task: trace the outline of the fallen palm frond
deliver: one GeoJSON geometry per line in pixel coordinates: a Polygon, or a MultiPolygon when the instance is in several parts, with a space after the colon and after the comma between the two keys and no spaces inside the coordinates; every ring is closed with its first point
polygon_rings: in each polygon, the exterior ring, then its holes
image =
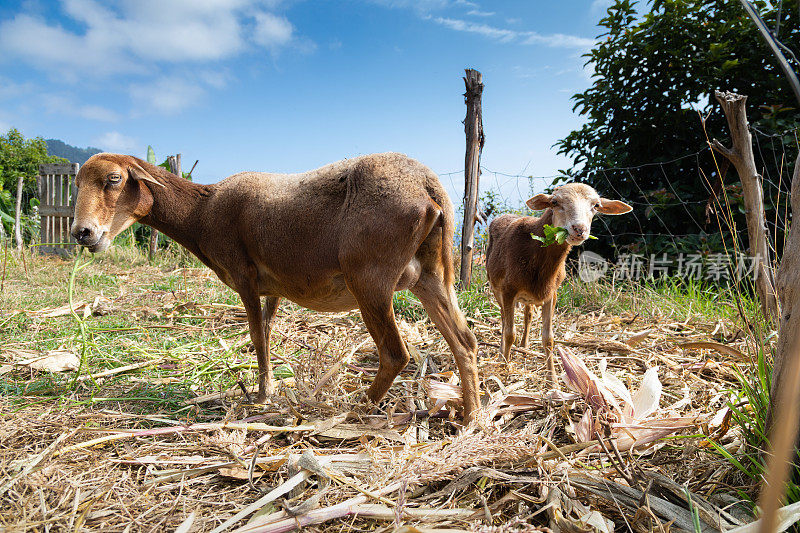
{"type": "Polygon", "coordinates": [[[588,406],[586,411],[574,431],[580,443],[592,440],[598,435],[604,435],[609,438],[618,450],[625,451],[638,447],[643,447],[680,430],[696,426],[698,421],[698,416],[657,416],[662,389],[662,385],[658,379],[657,368],[649,368],[643,377],[641,387],[632,395],[623,383],[607,370],[605,359],[600,364],[601,378],[592,373],[578,357],[568,349],[558,346],[558,352],[565,370],[565,381],[568,387],[584,396],[588,406]]]}

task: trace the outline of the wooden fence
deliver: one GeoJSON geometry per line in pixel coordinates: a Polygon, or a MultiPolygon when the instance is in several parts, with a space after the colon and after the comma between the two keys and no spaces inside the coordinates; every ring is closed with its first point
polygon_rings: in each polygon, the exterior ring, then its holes
{"type": "Polygon", "coordinates": [[[65,164],[44,164],[39,166],[39,175],[37,179],[39,198],[40,202],[39,211],[41,218],[41,227],[40,231],[41,241],[39,251],[43,253],[55,253],[61,255],[68,255],[76,251],[76,243],[69,233],[73,218],[76,194],[75,179],[79,166],[76,162],[65,164]]]}

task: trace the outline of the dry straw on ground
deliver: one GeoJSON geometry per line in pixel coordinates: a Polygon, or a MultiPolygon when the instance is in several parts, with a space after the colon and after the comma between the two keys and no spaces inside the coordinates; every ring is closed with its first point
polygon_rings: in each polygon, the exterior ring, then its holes
{"type": "MultiPolygon", "coordinates": [[[[469,321],[479,340],[485,410],[476,427],[460,428],[457,376],[445,342],[412,301],[407,303],[400,324],[414,358],[380,406],[364,406],[363,394],[378,366],[374,346],[357,313],[313,314],[292,306],[282,306],[274,329],[273,348],[286,377],[279,382],[278,393],[267,406],[249,406],[243,385],[252,383],[254,363],[249,352],[243,311],[233,303],[220,303],[207,271],[195,269],[164,273],[141,266],[135,276],[117,268],[118,284],[101,301],[86,293],[79,317],[87,321],[103,318],[136,313],[143,326],[121,344],[139,355],[139,361],[119,361],[104,373],[90,366],[72,391],[69,386],[74,370],[52,378],[18,360],[46,350],[36,338],[80,354],[85,339],[48,330],[48,319],[67,299],[37,307],[21,298],[2,308],[0,323],[4,328],[24,316],[39,337],[13,338],[4,331],[0,361],[14,390],[0,399],[0,527],[6,531],[288,531],[303,525],[319,531],[394,530],[546,531],[611,531],[615,526],[636,531],[673,531],[693,528],[687,489],[705,532],[746,522],[746,506],[736,504],[736,490],[753,491],[739,483],[730,466],[706,444],[705,434],[733,453],[743,445],[725,416],[737,365],[748,364],[746,334],[736,321],[674,311],[674,305],[650,306],[645,313],[616,313],[599,305],[590,310],[559,309],[556,336],[596,373],[601,359],[629,390],[637,388],[646,370],[656,366],[663,389],[661,406],[680,404],[681,413],[698,421],[675,438],[630,451],[618,451],[611,431],[598,431],[591,443],[576,442],[575,429],[588,405],[582,396],[543,391],[544,363],[535,330],[531,347],[515,349],[509,366],[500,358],[497,313],[490,302],[468,309],[469,321]],[[180,405],[162,404],[136,396],[141,387],[182,387],[186,397],[180,405]],[[138,274],[179,280],[177,290],[161,290],[136,284],[138,274]],[[176,361],[172,345],[149,354],[158,330],[183,343],[176,361]],[[220,373],[217,387],[189,373],[200,365],[220,373]],[[52,388],[25,389],[25,380],[38,383],[51,378],[52,388]],[[202,345],[186,344],[202,334],[219,340],[202,345]]],[[[24,291],[25,278],[20,272],[16,290],[24,291]]],[[[610,428],[614,421],[603,419],[595,427],[610,428]]]]}

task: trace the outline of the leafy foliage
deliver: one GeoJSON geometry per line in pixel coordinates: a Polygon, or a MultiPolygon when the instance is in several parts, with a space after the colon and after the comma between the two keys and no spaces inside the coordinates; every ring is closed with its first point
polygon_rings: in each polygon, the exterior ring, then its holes
{"type": "MultiPolygon", "coordinates": [[[[542,246],[549,246],[555,244],[561,245],[565,243],[568,235],[567,229],[562,227],[553,226],[545,224],[543,228],[544,234],[544,238],[531,233],[531,238],[542,243],[542,246]]],[[[588,239],[597,240],[597,237],[589,235],[588,239]]]]}
{"type": "Polygon", "coordinates": [[[544,238],[531,233],[531,238],[542,243],[542,246],[549,246],[555,244],[562,245],[566,240],[568,233],[566,229],[562,227],[556,227],[545,224],[543,228],[544,234],[544,238]]]}
{"type": "MultiPolygon", "coordinates": [[[[654,0],[647,5],[649,11],[640,16],[633,0],[616,0],[599,24],[604,30],[594,48],[587,55],[587,66],[594,70],[592,87],[574,96],[574,109],[587,118],[585,124],[557,143],[559,152],[573,158],[574,165],[557,181],[571,179],[588,183],[602,192],[625,199],[634,205],[634,213],[621,217],[608,217],[596,229],[605,236],[594,248],[606,248],[611,244],[639,253],[718,251],[722,244],[720,225],[714,215],[708,216],[705,208],[716,181],[720,179],[721,156],[712,157],[698,113],[711,114],[705,124],[709,138],[728,139],[725,117],[714,98],[714,90],[734,91],[748,96],[749,122],[772,137],[754,136],[757,145],[757,166],[775,182],[783,175],[781,206],[786,200],[786,182],[797,151],[794,135],[783,133],[799,126],[793,93],[769,50],[739,3],[722,0],[654,0]],[[694,242],[682,242],[692,235],[694,242]]],[[[800,48],[797,0],[786,0],[781,11],[781,41],[792,49],[800,48]]],[[[775,220],[778,201],[778,188],[767,181],[765,185],[767,220],[775,220]]],[[[778,14],[776,5],[757,0],[756,5],[768,25],[774,28],[778,14]]],[[[723,180],[735,201],[738,179],[732,167],[723,180]]],[[[739,235],[746,238],[744,217],[734,212],[739,235]]],[[[723,223],[722,232],[730,246],[730,233],[723,223]]]]}
{"type": "Polygon", "coordinates": [[[13,128],[5,135],[0,137],[0,223],[2,227],[0,233],[10,234],[13,229],[15,209],[15,200],[17,181],[21,175],[25,178],[22,204],[23,212],[21,219],[26,240],[37,233],[35,217],[30,216],[32,208],[37,205],[35,176],[38,176],[38,166],[42,164],[67,162],[64,158],[48,155],[46,141],[40,137],[26,139],[17,129],[13,128]]]}

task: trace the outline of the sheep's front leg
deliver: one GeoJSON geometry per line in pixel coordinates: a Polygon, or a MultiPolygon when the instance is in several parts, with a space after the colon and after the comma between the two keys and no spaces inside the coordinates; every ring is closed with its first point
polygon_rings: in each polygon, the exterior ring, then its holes
{"type": "Polygon", "coordinates": [[[258,391],[256,403],[265,404],[268,393],[271,393],[272,371],[268,355],[267,346],[267,339],[265,331],[265,322],[262,317],[260,297],[255,291],[244,290],[239,293],[246,311],[250,332],[250,336],[256,352],[259,372],[258,379],[258,391]]]}
{"type": "Polygon", "coordinates": [[[549,373],[548,379],[553,387],[557,387],[557,378],[553,354],[553,348],[554,342],[552,321],[555,307],[555,293],[552,298],[542,304],[542,342],[548,369],[549,373]]]}
{"type": "Polygon", "coordinates": [[[263,309],[263,318],[265,333],[265,348],[266,370],[266,380],[265,395],[273,394],[273,375],[270,351],[271,322],[276,313],[280,303],[280,297],[266,297],[263,309]]]}

